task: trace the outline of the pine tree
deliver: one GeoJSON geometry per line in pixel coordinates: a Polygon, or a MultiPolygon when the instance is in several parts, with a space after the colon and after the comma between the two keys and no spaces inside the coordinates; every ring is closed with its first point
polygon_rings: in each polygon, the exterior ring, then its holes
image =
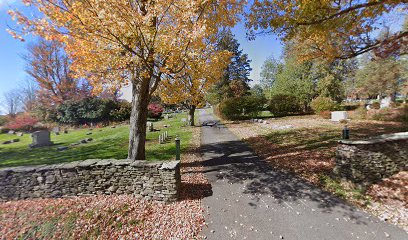
{"type": "Polygon", "coordinates": [[[244,53],[235,37],[232,33],[230,29],[225,29],[219,33],[217,47],[219,51],[226,50],[232,53],[231,59],[230,63],[225,70],[223,76],[215,85],[211,90],[208,99],[211,103],[216,104],[227,98],[236,97],[242,96],[248,94],[249,88],[248,82],[252,81],[249,77],[251,69],[250,64],[251,60],[249,60],[248,55],[244,53]]]}

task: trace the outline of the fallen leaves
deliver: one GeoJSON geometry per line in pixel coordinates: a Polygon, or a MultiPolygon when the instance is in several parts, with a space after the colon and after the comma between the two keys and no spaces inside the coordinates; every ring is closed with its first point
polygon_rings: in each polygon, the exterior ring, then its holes
{"type": "MultiPolygon", "coordinates": [[[[201,204],[201,198],[211,190],[211,186],[205,176],[201,173],[202,169],[200,165],[201,157],[193,150],[182,156],[182,163],[186,166],[181,168],[182,174],[182,185],[180,201],[168,204],[159,202],[137,199],[131,195],[109,195],[89,196],[54,199],[40,199],[13,201],[0,203],[0,236],[5,239],[14,239],[18,238],[29,239],[78,239],[82,238],[101,239],[197,239],[204,222],[203,210],[201,204]],[[190,165],[194,167],[185,167],[190,165]]],[[[193,137],[199,144],[199,129],[194,129],[193,137]]]]}

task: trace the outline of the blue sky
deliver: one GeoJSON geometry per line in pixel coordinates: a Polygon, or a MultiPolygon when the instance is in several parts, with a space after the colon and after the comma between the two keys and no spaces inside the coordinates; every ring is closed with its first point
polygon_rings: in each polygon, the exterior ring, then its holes
{"type": "MultiPolygon", "coordinates": [[[[12,25],[13,23],[10,17],[7,13],[7,10],[21,7],[25,8],[19,0],[0,0],[0,100],[2,97],[4,92],[17,88],[19,83],[23,82],[28,77],[24,71],[24,62],[20,56],[25,53],[26,43],[12,38],[6,31],[8,25],[12,25]]],[[[242,23],[236,26],[233,31],[241,46],[245,53],[247,53],[252,61],[251,65],[252,69],[251,76],[255,83],[259,78],[259,73],[262,65],[265,59],[272,55],[276,57],[280,55],[282,48],[281,44],[275,37],[271,36],[258,37],[255,41],[248,41],[245,37],[245,30],[242,23]]]]}

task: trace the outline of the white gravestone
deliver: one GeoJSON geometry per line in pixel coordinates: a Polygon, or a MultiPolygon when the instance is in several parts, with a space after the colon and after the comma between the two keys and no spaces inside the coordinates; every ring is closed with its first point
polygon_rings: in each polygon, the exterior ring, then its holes
{"type": "Polygon", "coordinates": [[[387,97],[383,98],[380,102],[380,108],[383,109],[381,108],[386,108],[390,107],[391,101],[391,97],[387,97]]]}
{"type": "Polygon", "coordinates": [[[335,121],[338,122],[342,120],[347,120],[348,117],[347,112],[347,111],[333,111],[335,112],[331,112],[331,121],[335,121]]]}
{"type": "Polygon", "coordinates": [[[47,146],[53,145],[53,143],[54,142],[50,141],[50,132],[47,130],[40,130],[42,131],[37,131],[32,134],[32,144],[29,145],[31,148],[47,146]]]}

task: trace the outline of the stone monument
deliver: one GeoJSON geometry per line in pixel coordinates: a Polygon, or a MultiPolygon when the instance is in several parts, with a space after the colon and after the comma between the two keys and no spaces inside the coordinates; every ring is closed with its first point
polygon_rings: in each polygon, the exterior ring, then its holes
{"type": "Polygon", "coordinates": [[[382,108],[386,108],[390,107],[392,100],[391,102],[391,97],[386,97],[382,99],[381,98],[380,105],[381,110],[382,108]]]}
{"type": "Polygon", "coordinates": [[[331,112],[331,121],[339,122],[339,121],[343,120],[347,120],[348,117],[347,112],[348,111],[333,111],[335,112],[331,112]]]}
{"type": "Polygon", "coordinates": [[[53,145],[53,143],[54,142],[50,141],[50,132],[47,130],[40,130],[42,131],[37,131],[32,134],[32,144],[28,145],[32,148],[47,146],[53,145]]]}
{"type": "Polygon", "coordinates": [[[153,122],[147,122],[148,131],[151,132],[155,131],[154,130],[154,127],[153,122]]]}

